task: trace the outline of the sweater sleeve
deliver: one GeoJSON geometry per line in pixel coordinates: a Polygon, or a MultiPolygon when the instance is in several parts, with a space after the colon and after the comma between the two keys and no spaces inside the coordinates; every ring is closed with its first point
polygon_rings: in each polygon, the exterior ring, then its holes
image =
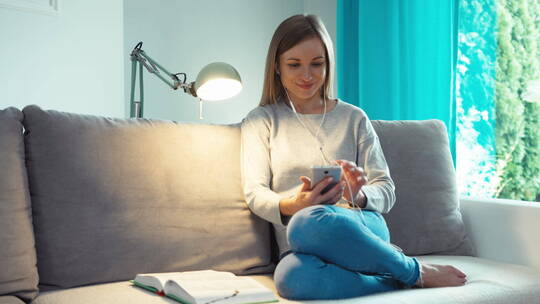
{"type": "Polygon", "coordinates": [[[282,197],[270,188],[272,176],[270,158],[270,119],[259,112],[256,112],[257,109],[249,114],[242,122],[241,129],[241,163],[242,185],[246,201],[251,211],[260,217],[274,224],[283,225],[281,214],[279,208],[279,203],[282,197]]]}
{"type": "Polygon", "coordinates": [[[365,172],[368,183],[361,188],[366,196],[367,202],[365,209],[377,211],[381,213],[389,213],[395,202],[395,187],[390,175],[388,167],[379,141],[378,137],[373,128],[367,116],[365,120],[361,125],[360,133],[365,134],[358,145],[357,164],[363,168],[365,172]]]}

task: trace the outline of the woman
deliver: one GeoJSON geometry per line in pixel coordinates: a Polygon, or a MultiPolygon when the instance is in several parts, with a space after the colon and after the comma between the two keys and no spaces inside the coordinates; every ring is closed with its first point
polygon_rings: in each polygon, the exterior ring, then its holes
{"type": "Polygon", "coordinates": [[[274,225],[281,258],[274,275],[275,285],[282,296],[291,299],[330,299],[352,297],[413,286],[426,287],[463,285],[466,281],[465,274],[451,266],[420,264],[415,258],[407,257],[390,244],[388,228],[380,213],[388,212],[395,202],[394,187],[378,138],[367,116],[361,109],[332,98],[334,59],[332,43],[324,26],[318,17],[311,15],[296,15],[285,20],[277,27],[270,44],[266,64],[264,86],[260,106],[250,112],[242,124],[242,169],[244,193],[251,211],[274,225]],[[340,164],[343,173],[340,181],[327,192],[320,191],[333,182],[328,178],[314,185],[307,176],[314,165],[331,165],[340,164]]]}

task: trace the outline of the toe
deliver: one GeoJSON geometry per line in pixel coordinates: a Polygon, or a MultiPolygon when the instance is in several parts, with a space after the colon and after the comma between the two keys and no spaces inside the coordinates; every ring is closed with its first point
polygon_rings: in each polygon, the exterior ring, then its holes
{"type": "Polygon", "coordinates": [[[466,277],[466,274],[457,268],[453,267],[452,268],[452,269],[458,276],[463,278],[466,277]]]}

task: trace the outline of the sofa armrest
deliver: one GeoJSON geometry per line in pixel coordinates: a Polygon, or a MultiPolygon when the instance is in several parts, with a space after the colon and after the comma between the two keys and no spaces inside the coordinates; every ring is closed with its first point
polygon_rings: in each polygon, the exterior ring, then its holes
{"type": "Polygon", "coordinates": [[[488,198],[460,198],[460,205],[465,226],[476,250],[476,256],[483,258],[540,268],[540,203],[488,198]]]}

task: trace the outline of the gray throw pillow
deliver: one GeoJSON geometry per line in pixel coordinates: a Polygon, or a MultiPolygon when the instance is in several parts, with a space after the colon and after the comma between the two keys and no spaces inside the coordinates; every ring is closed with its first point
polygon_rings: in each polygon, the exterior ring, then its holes
{"type": "Polygon", "coordinates": [[[34,218],[40,284],[59,287],[69,287],[94,283],[133,279],[137,273],[182,271],[204,269],[223,270],[243,274],[271,271],[270,228],[269,224],[251,213],[245,202],[240,182],[240,126],[186,124],[144,119],[116,119],[43,110],[34,105],[24,108],[26,134],[27,160],[34,218]]]}
{"type": "Polygon", "coordinates": [[[467,235],[459,208],[459,204],[455,173],[449,148],[447,131],[445,125],[440,120],[426,120],[424,121],[373,121],[373,125],[378,135],[393,179],[396,187],[396,202],[393,208],[388,214],[384,214],[390,230],[392,242],[404,249],[405,253],[412,255],[435,254],[472,255],[473,251],[471,243],[467,235]]]}
{"type": "Polygon", "coordinates": [[[0,149],[1,153],[0,162],[0,295],[12,295],[28,301],[36,297],[37,293],[38,277],[31,216],[30,201],[24,158],[23,131],[23,115],[21,111],[15,108],[8,108],[0,111],[0,149]]]}

